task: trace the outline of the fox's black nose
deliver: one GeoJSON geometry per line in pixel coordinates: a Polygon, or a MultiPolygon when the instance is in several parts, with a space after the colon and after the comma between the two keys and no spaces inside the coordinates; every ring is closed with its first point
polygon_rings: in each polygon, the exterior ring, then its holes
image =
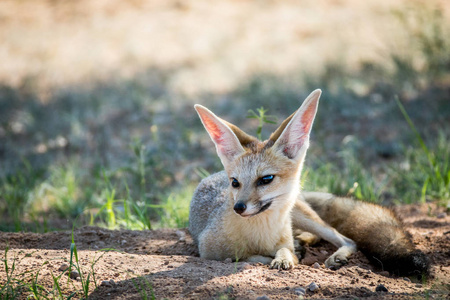
{"type": "Polygon", "coordinates": [[[242,202],[237,202],[234,207],[235,212],[239,214],[242,214],[246,209],[246,204],[242,202]]]}

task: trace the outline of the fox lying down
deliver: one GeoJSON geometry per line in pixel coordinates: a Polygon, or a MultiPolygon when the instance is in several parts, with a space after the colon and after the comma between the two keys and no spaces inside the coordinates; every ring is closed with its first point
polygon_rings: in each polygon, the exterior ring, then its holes
{"type": "Polygon", "coordinates": [[[222,260],[228,258],[270,264],[270,268],[283,269],[290,269],[299,261],[294,252],[294,232],[302,232],[296,237],[302,244],[312,244],[324,238],[338,248],[325,262],[326,267],[337,268],[347,263],[349,256],[359,248],[372,262],[379,265],[384,269],[400,275],[427,274],[429,269],[429,261],[423,252],[415,249],[411,240],[391,211],[378,205],[338,197],[325,193],[300,191],[300,177],[309,143],[309,137],[318,106],[321,90],[315,90],[307,98],[298,110],[286,119],[267,141],[261,141],[245,133],[234,125],[218,117],[206,108],[200,105],[195,106],[202,123],[215,144],[217,152],[225,170],[210,176],[201,181],[193,196],[190,208],[190,221],[189,230],[198,246],[200,256],[207,259],[222,260]]]}

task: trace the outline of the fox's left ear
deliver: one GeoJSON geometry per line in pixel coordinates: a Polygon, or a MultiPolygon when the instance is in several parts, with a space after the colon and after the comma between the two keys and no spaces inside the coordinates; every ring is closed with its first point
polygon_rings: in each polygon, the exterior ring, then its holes
{"type": "Polygon", "coordinates": [[[296,112],[283,122],[279,129],[277,129],[271,137],[274,142],[273,148],[278,150],[291,159],[302,159],[309,145],[309,137],[313,122],[317,111],[321,90],[317,89],[310,94],[296,112]]]}

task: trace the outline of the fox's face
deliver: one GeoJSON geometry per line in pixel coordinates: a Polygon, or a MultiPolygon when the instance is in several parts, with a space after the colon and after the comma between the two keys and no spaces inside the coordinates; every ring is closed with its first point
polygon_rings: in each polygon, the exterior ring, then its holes
{"type": "Polygon", "coordinates": [[[234,160],[226,169],[229,178],[230,186],[230,197],[233,202],[235,212],[244,217],[253,216],[260,214],[269,209],[274,209],[287,205],[284,202],[287,194],[291,193],[294,187],[298,186],[298,165],[290,159],[283,155],[279,155],[274,149],[269,148],[265,149],[256,152],[249,151],[234,160]]]}
{"type": "Polygon", "coordinates": [[[317,109],[318,102],[321,92],[317,89],[308,97],[297,111],[283,122],[277,130],[272,134],[268,140],[262,142],[244,132],[234,125],[221,119],[204,107],[197,105],[195,107],[205,127],[216,146],[217,152],[228,175],[230,184],[230,199],[233,203],[234,211],[244,217],[256,216],[270,210],[283,207],[289,203],[282,203],[293,197],[286,197],[288,193],[298,193],[298,184],[303,163],[309,143],[309,136],[311,128],[317,109]]]}

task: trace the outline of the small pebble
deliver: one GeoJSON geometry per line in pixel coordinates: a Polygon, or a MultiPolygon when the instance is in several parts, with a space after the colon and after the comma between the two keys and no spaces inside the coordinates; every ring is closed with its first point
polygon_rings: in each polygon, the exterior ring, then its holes
{"type": "Polygon", "coordinates": [[[109,281],[111,285],[115,286],[116,284],[114,280],[112,279],[109,281]]]}
{"type": "Polygon", "coordinates": [[[308,286],[307,289],[312,292],[313,292],[319,289],[319,287],[315,282],[311,282],[308,286]]]}
{"type": "Polygon", "coordinates": [[[404,280],[408,282],[411,282],[411,279],[407,277],[403,277],[403,281],[404,280]]]}
{"type": "Polygon", "coordinates": [[[266,295],[262,295],[264,296],[260,296],[255,299],[257,300],[270,300],[270,298],[266,295]]]}
{"type": "Polygon", "coordinates": [[[294,288],[294,291],[293,289],[295,295],[302,296],[304,296],[306,294],[306,290],[302,287],[296,287],[298,288],[294,288]]]}
{"type": "Polygon", "coordinates": [[[321,267],[319,263],[317,262],[315,262],[312,267],[316,269],[320,269],[321,267]]]}
{"type": "Polygon", "coordinates": [[[185,241],[186,239],[186,233],[183,231],[177,230],[176,233],[179,238],[179,241],[185,241]]]}
{"type": "Polygon", "coordinates": [[[447,215],[445,212],[443,212],[437,215],[438,220],[439,219],[445,218],[447,215]]]}
{"type": "Polygon", "coordinates": [[[74,279],[76,280],[79,276],[80,278],[80,274],[76,271],[71,271],[70,273],[69,271],[70,278],[74,279]]]}
{"type": "Polygon", "coordinates": [[[63,263],[59,268],[58,270],[61,271],[66,271],[69,267],[69,265],[65,263],[63,263]]]}
{"type": "Polygon", "coordinates": [[[382,284],[381,284],[377,286],[375,290],[377,292],[388,292],[388,289],[382,284]]]}
{"type": "Polygon", "coordinates": [[[226,263],[231,263],[232,261],[232,259],[231,258],[227,258],[223,261],[226,263]]]}
{"type": "Polygon", "coordinates": [[[145,269],[144,270],[145,273],[147,273],[151,271],[147,268],[145,269]]]}
{"type": "Polygon", "coordinates": [[[127,271],[134,274],[136,272],[132,269],[127,269],[127,271]]]}
{"type": "Polygon", "coordinates": [[[110,281],[105,280],[103,281],[102,281],[100,285],[103,286],[107,287],[111,287],[112,285],[110,281]]]}
{"type": "Polygon", "coordinates": [[[387,277],[390,275],[388,271],[382,271],[378,273],[379,275],[387,277]]]}

